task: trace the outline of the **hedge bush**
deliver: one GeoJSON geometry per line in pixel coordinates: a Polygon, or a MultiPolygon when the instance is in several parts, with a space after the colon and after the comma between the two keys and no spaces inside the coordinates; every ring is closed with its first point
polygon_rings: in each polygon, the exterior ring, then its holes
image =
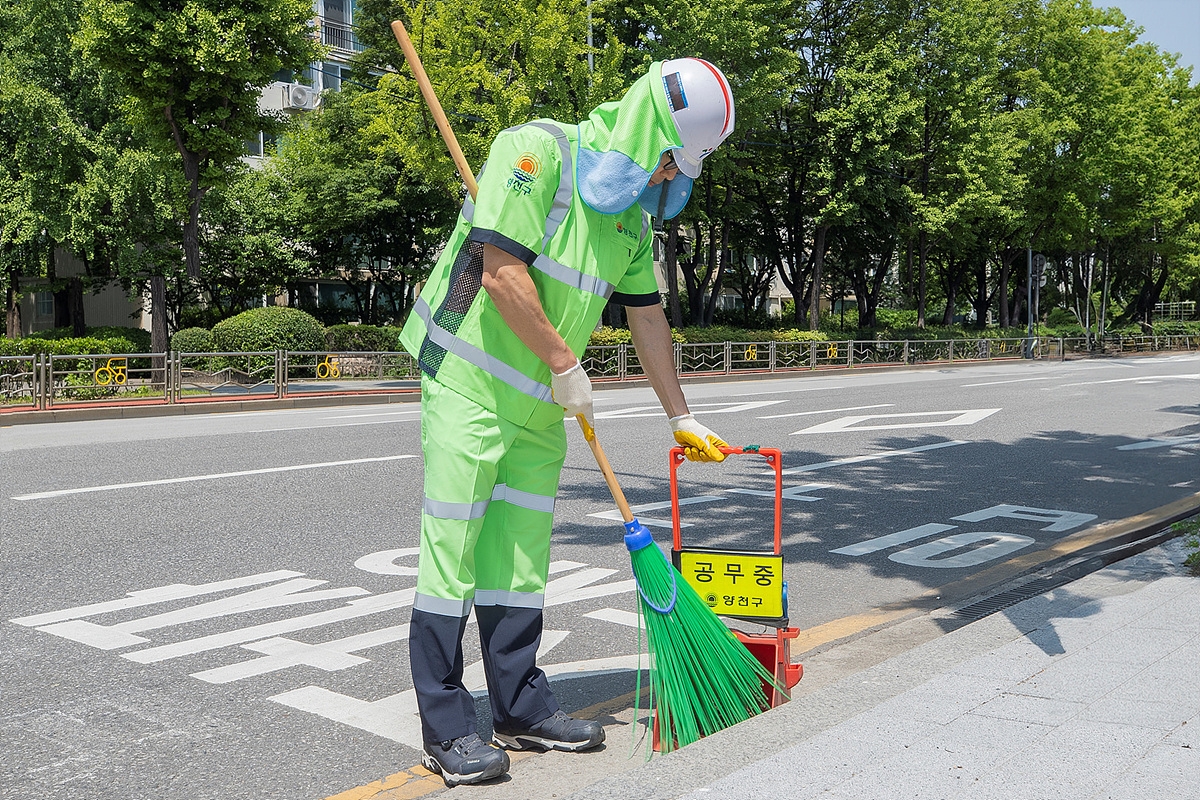
{"type": "Polygon", "coordinates": [[[319,351],[325,349],[325,332],[320,322],[310,315],[298,309],[275,306],[250,309],[219,323],[212,329],[213,345],[216,351],[242,352],[283,350],[300,351],[319,351]]]}
{"type": "Polygon", "coordinates": [[[400,328],[391,326],[357,325],[339,324],[325,328],[325,347],[333,352],[369,351],[382,352],[395,352],[401,349],[399,341],[400,328]]]}
{"type": "Polygon", "coordinates": [[[17,356],[44,353],[58,356],[102,354],[117,354],[145,352],[136,348],[134,343],[123,337],[101,338],[90,337],[72,338],[40,338],[31,336],[16,340],[0,339],[0,356],[17,356]]]}
{"type": "Polygon", "coordinates": [[[204,328],[192,327],[180,330],[171,337],[170,344],[171,350],[178,353],[203,353],[214,352],[214,341],[212,332],[204,328]]]}
{"type": "MultiPolygon", "coordinates": [[[[125,352],[151,353],[151,332],[140,328],[125,326],[88,326],[84,338],[95,339],[122,339],[131,343],[130,349],[125,352]]],[[[65,327],[31,333],[26,339],[58,340],[74,339],[73,328],[69,327],[65,327]]]]}

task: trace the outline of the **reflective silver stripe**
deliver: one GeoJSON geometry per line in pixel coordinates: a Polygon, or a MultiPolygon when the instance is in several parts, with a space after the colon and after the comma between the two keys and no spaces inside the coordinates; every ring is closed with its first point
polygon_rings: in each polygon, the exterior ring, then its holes
{"type": "Polygon", "coordinates": [[[461,503],[438,501],[426,497],[424,500],[423,509],[426,514],[437,519],[462,520],[462,521],[478,519],[484,516],[490,501],[486,500],[473,503],[461,503]]]}
{"type": "Polygon", "coordinates": [[[595,276],[589,275],[555,261],[544,255],[538,255],[531,266],[551,278],[573,288],[608,299],[614,288],[611,284],[595,276]]]}
{"type": "Polygon", "coordinates": [[[647,234],[650,229],[651,219],[649,215],[642,213],[642,227],[640,239],[644,240],[647,234]]]}
{"type": "Polygon", "coordinates": [[[543,253],[549,242],[565,219],[570,209],[573,195],[573,162],[570,143],[565,132],[557,126],[549,123],[533,122],[529,124],[549,133],[555,137],[558,143],[561,155],[560,164],[560,183],[555,195],[552,207],[547,218],[542,249],[543,253]]]}
{"type": "Polygon", "coordinates": [[[530,378],[508,364],[494,357],[442,328],[432,321],[432,315],[429,304],[419,297],[413,309],[426,325],[428,338],[438,345],[522,393],[544,402],[552,402],[551,387],[530,378]]]}
{"type": "Polygon", "coordinates": [[[500,500],[525,509],[549,513],[553,513],[556,498],[530,493],[515,489],[504,484],[497,484],[491,497],[493,501],[500,500]]]}
{"type": "Polygon", "coordinates": [[[476,590],[475,597],[475,606],[502,606],[512,608],[543,609],[544,605],[544,593],[527,593],[499,590],[476,590]]]}
{"type": "Polygon", "coordinates": [[[441,616],[457,618],[461,619],[467,616],[470,612],[473,602],[472,597],[460,600],[439,598],[417,592],[414,599],[413,608],[420,611],[441,616]]]}
{"type": "MultiPolygon", "coordinates": [[[[468,191],[461,212],[462,217],[469,223],[473,223],[473,219],[475,207],[474,201],[468,191]]],[[[486,169],[487,164],[485,162],[476,177],[476,185],[482,177],[486,169]]]]}

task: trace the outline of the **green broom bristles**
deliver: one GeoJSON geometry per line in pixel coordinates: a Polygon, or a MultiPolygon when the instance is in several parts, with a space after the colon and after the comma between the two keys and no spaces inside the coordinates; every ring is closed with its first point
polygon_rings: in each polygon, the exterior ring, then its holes
{"type": "Polygon", "coordinates": [[[625,543],[630,552],[633,572],[639,593],[639,611],[646,630],[651,663],[651,707],[656,707],[662,752],[686,745],[757,714],[770,706],[763,689],[763,681],[782,690],[771,673],[747,649],[671,565],[646,528],[636,520],[626,524],[625,543]]]}

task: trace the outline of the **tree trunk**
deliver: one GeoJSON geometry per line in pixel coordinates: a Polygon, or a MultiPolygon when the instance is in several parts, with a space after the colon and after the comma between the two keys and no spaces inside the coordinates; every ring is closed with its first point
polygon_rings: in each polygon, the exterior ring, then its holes
{"type": "Polygon", "coordinates": [[[164,115],[170,128],[182,160],[184,175],[188,185],[188,213],[182,229],[183,246],[188,277],[198,281],[200,273],[200,263],[198,229],[201,203],[208,189],[201,186],[201,166],[207,155],[207,151],[199,153],[191,151],[184,140],[182,131],[174,119],[172,105],[167,105],[164,109],[164,115]]]}
{"type": "Polygon", "coordinates": [[[819,329],[820,321],[820,296],[824,253],[827,234],[830,226],[826,223],[816,227],[814,234],[814,241],[812,259],[812,285],[809,300],[809,329],[815,331],[819,329]]]}
{"type": "MultiPolygon", "coordinates": [[[[167,329],[167,294],[165,277],[160,275],[152,275],[149,279],[151,311],[151,353],[164,353],[170,348],[167,329]]],[[[156,369],[161,366],[156,359],[156,369]]]]}
{"type": "Polygon", "coordinates": [[[8,286],[6,292],[6,338],[11,339],[20,339],[23,333],[21,315],[21,295],[19,285],[19,271],[14,266],[9,273],[8,286]]]}
{"type": "Polygon", "coordinates": [[[720,246],[716,253],[716,263],[711,292],[705,310],[703,325],[709,327],[713,326],[716,305],[723,285],[723,279],[727,264],[728,252],[729,225],[727,220],[722,227],[722,233],[720,246]]]}
{"type": "Polygon", "coordinates": [[[927,234],[924,230],[919,233],[918,246],[918,292],[917,315],[917,327],[922,330],[927,326],[925,317],[926,309],[927,256],[927,234]]]}
{"type": "Polygon", "coordinates": [[[673,328],[679,328],[683,326],[682,313],[679,295],[678,264],[678,239],[679,225],[677,217],[669,221],[664,249],[664,270],[668,292],[668,298],[670,313],[670,323],[673,328]]]}
{"type": "Polygon", "coordinates": [[[80,276],[72,276],[68,288],[68,314],[74,337],[78,338],[86,336],[85,312],[83,298],[83,284],[80,276]]]}

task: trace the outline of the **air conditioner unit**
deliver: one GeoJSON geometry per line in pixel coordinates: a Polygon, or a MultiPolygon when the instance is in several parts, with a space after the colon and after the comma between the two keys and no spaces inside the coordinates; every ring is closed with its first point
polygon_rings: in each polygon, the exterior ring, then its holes
{"type": "Polygon", "coordinates": [[[319,106],[319,95],[313,88],[302,84],[292,84],[283,86],[283,107],[292,110],[311,110],[319,106]]]}

